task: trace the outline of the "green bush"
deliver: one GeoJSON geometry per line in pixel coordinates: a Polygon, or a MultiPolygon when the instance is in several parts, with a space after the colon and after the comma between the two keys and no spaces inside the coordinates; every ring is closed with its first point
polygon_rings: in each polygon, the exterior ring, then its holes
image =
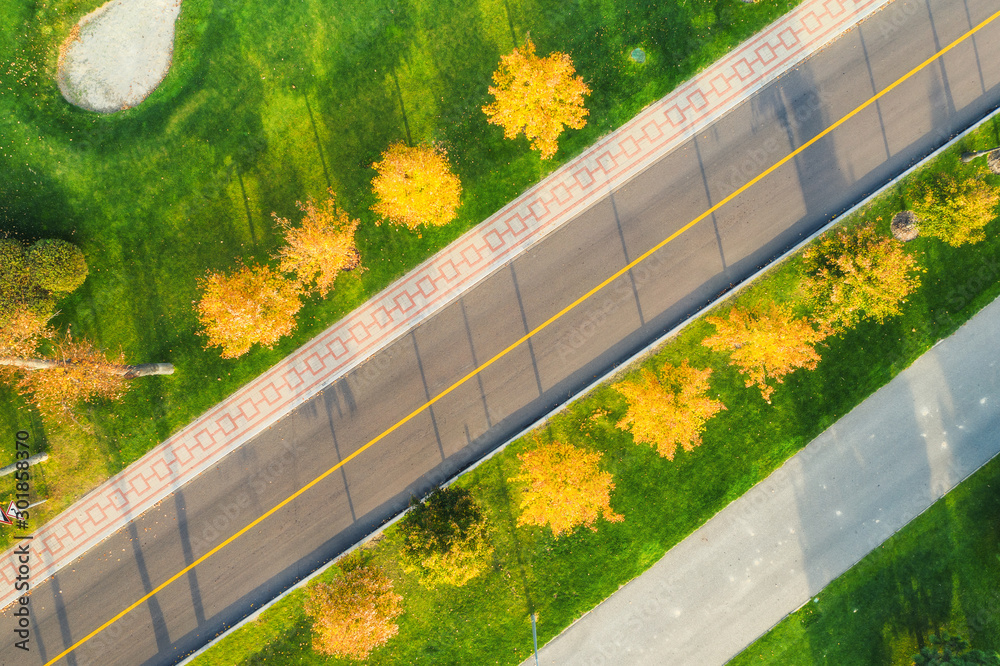
{"type": "Polygon", "coordinates": [[[25,305],[33,306],[40,300],[44,300],[44,295],[33,286],[28,269],[25,248],[19,241],[11,239],[0,239],[0,324],[6,321],[16,310],[25,305]]]}
{"type": "Polygon", "coordinates": [[[31,282],[27,266],[27,262],[23,245],[15,239],[0,239],[0,299],[7,300],[13,300],[30,288],[31,282]]]}
{"type": "Polygon", "coordinates": [[[463,488],[447,488],[434,491],[423,503],[415,503],[399,525],[403,543],[399,554],[405,570],[419,573],[421,582],[424,586],[432,589],[441,584],[461,586],[484,571],[490,563],[493,549],[489,541],[485,517],[469,491],[463,488]]]}
{"type": "Polygon", "coordinates": [[[73,291],[83,283],[88,273],[87,265],[82,251],[71,243],[57,239],[44,239],[36,242],[28,249],[26,255],[32,281],[40,288],[55,293],[67,293],[73,291]]]}
{"type": "Polygon", "coordinates": [[[82,252],[74,245],[65,241],[48,239],[39,241],[27,249],[20,241],[13,239],[0,239],[0,325],[16,313],[25,310],[46,320],[51,316],[55,308],[55,295],[63,295],[79,286],[87,276],[87,267],[82,252]]]}

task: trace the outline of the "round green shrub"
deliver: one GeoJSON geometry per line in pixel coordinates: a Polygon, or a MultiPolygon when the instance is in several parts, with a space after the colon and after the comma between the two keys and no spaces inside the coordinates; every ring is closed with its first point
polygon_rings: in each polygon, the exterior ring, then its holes
{"type": "Polygon", "coordinates": [[[16,240],[8,239],[0,239],[0,315],[9,311],[17,304],[31,299],[33,290],[27,264],[26,254],[23,245],[16,240]]]}
{"type": "Polygon", "coordinates": [[[71,243],[57,239],[44,239],[36,242],[27,251],[26,256],[32,281],[40,288],[57,293],[67,293],[73,291],[83,283],[87,276],[88,270],[84,256],[81,250],[71,243]]]}
{"type": "Polygon", "coordinates": [[[17,289],[28,280],[28,270],[24,247],[19,241],[11,239],[0,239],[0,292],[8,292],[13,289],[17,289]]]}

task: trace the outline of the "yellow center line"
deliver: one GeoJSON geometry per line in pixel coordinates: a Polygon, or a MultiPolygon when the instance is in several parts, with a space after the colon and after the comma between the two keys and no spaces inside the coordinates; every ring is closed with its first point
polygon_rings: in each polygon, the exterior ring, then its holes
{"type": "Polygon", "coordinates": [[[1000,9],[837,121],[659,243],[594,287],[481,365],[320,475],[165,581],[49,661],[44,666],[52,665],[148,600],[153,596],[265,520],[317,484],[481,372],[579,305],[583,302],[697,224],[820,140],[1000,16],[1000,9]]]}

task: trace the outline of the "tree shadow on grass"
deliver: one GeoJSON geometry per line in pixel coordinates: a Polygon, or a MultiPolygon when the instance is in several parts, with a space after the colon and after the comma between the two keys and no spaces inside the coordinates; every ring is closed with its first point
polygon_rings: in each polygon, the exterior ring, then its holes
{"type": "Polygon", "coordinates": [[[311,99],[315,100],[312,113],[327,126],[339,128],[335,142],[323,147],[330,171],[339,183],[342,202],[350,209],[366,208],[372,203],[369,199],[371,172],[370,165],[378,159],[381,151],[393,141],[406,138],[398,97],[390,77],[405,56],[418,31],[416,11],[408,0],[392,0],[383,7],[359,6],[346,10],[357,12],[358,18],[343,23],[331,50],[326,66],[330,75],[307,83],[311,99]]]}
{"type": "Polygon", "coordinates": [[[1000,650],[1000,554],[1000,520],[1000,494],[996,491],[1000,478],[1000,463],[995,459],[968,482],[968,494],[961,497],[961,506],[948,505],[953,512],[957,531],[950,550],[956,555],[953,570],[958,592],[957,597],[968,628],[967,637],[974,646],[980,649],[1000,650]]]}
{"type": "Polygon", "coordinates": [[[34,169],[25,164],[13,164],[12,159],[0,152],[0,238],[12,237],[29,244],[41,238],[57,238],[74,242],[74,238],[66,227],[67,212],[71,207],[62,184],[38,169],[34,169]]]}
{"type": "Polygon", "coordinates": [[[486,505],[500,509],[500,516],[494,518],[495,529],[503,531],[503,538],[499,539],[494,538],[494,547],[495,567],[502,569],[506,569],[512,573],[515,581],[520,582],[520,595],[525,601],[525,612],[529,615],[537,611],[529,580],[529,570],[523,550],[516,519],[516,514],[512,504],[512,498],[504,466],[496,462],[490,465],[493,478],[490,484],[493,488],[493,500],[486,505]]]}
{"type": "Polygon", "coordinates": [[[825,591],[820,604],[809,606],[815,610],[808,615],[806,630],[814,663],[855,663],[888,664],[893,660],[895,645],[913,642],[922,647],[928,635],[947,627],[955,591],[948,553],[955,537],[953,531],[957,526],[943,505],[932,509],[940,523],[933,529],[897,535],[890,548],[876,550],[853,569],[848,578],[837,580],[825,591]]]}
{"type": "Polygon", "coordinates": [[[238,663],[242,666],[266,666],[276,663],[288,663],[297,657],[300,658],[310,656],[315,658],[305,663],[323,663],[322,658],[317,658],[316,654],[311,651],[312,639],[312,620],[303,612],[300,617],[280,635],[267,643],[262,650],[238,663]],[[298,646],[297,654],[293,654],[284,649],[288,646],[298,646]]]}

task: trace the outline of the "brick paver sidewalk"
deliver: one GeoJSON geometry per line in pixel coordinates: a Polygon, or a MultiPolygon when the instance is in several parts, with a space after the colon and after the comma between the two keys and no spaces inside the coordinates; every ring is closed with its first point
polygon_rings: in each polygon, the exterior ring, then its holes
{"type": "MultiPolygon", "coordinates": [[[[600,141],[333,326],[64,511],[36,532],[32,549],[36,558],[32,571],[33,586],[40,583],[333,382],[395,340],[581,212],[814,52],[888,4],[892,0],[804,0],[801,5],[667,96],[643,110],[626,125],[600,141]]],[[[0,563],[0,608],[15,600],[16,561],[9,550],[0,563]]]]}

